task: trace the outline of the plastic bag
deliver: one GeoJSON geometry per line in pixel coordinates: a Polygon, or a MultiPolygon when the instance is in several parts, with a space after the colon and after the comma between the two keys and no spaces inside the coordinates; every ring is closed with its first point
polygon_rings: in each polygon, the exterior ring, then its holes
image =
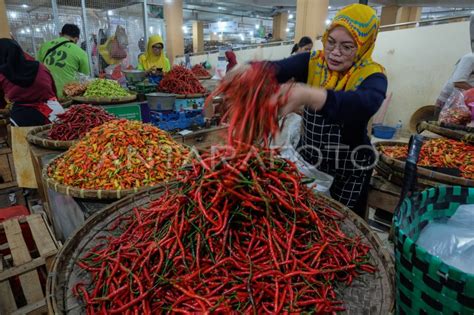
{"type": "Polygon", "coordinates": [[[464,91],[464,100],[466,105],[471,104],[469,103],[474,103],[474,88],[471,88],[471,89],[464,91]]]}
{"type": "Polygon", "coordinates": [[[442,109],[439,116],[439,122],[444,123],[460,125],[467,125],[471,120],[471,114],[469,108],[466,106],[463,92],[458,89],[454,89],[452,94],[447,100],[442,109]]]}
{"type": "Polygon", "coordinates": [[[115,59],[123,59],[127,57],[127,53],[123,46],[122,46],[116,38],[112,38],[109,44],[109,52],[111,57],[115,59]]]}
{"type": "Polygon", "coordinates": [[[306,178],[308,182],[307,185],[314,190],[329,195],[329,190],[333,181],[333,177],[325,173],[320,171],[315,167],[304,160],[302,156],[297,152],[295,148],[298,144],[300,139],[302,128],[302,116],[292,113],[287,115],[287,116],[279,122],[282,129],[279,135],[272,140],[270,146],[273,148],[280,147],[280,156],[294,163],[298,169],[306,178]]]}
{"type": "Polygon", "coordinates": [[[121,47],[125,47],[128,46],[128,39],[125,28],[119,25],[117,25],[115,33],[115,37],[118,43],[121,47]]]}
{"type": "Polygon", "coordinates": [[[472,228],[474,225],[474,204],[468,205],[461,205],[450,219],[438,220],[430,223],[422,230],[416,243],[427,250],[431,254],[439,257],[442,261],[451,266],[458,268],[464,272],[474,274],[474,239],[474,231],[472,228]]]}

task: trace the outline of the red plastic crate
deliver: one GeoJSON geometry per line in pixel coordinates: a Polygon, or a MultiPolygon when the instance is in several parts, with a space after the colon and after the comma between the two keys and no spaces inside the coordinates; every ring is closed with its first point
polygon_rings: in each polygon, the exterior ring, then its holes
{"type": "Polygon", "coordinates": [[[16,205],[18,206],[14,206],[6,208],[0,208],[0,222],[16,217],[25,216],[30,214],[29,210],[24,206],[22,205],[16,205]]]}

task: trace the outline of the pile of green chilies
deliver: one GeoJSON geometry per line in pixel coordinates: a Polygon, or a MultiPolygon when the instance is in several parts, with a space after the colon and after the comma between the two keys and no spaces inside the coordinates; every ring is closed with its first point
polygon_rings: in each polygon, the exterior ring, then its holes
{"type": "Polygon", "coordinates": [[[176,187],[167,191],[147,208],[135,208],[131,214],[118,218],[109,229],[109,235],[83,255],[77,263],[84,273],[84,281],[76,284],[73,292],[84,303],[87,313],[134,314],[152,314],[170,312],[187,314],[208,312],[225,313],[299,313],[304,312],[333,313],[344,309],[343,302],[337,299],[335,287],[349,285],[363,272],[374,273],[375,269],[369,262],[369,246],[362,243],[360,237],[346,234],[339,227],[342,215],[328,207],[304,184],[294,164],[276,157],[276,152],[249,146],[247,151],[238,153],[228,148],[216,148],[196,159],[181,173],[176,187]]]}

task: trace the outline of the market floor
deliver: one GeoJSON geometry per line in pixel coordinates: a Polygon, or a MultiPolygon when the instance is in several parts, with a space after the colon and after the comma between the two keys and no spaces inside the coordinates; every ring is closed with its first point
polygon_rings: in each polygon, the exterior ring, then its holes
{"type": "Polygon", "coordinates": [[[390,225],[376,218],[375,213],[375,209],[369,208],[368,224],[381,240],[384,247],[390,254],[393,260],[395,258],[394,255],[394,247],[392,242],[388,239],[389,235],[390,225]]]}

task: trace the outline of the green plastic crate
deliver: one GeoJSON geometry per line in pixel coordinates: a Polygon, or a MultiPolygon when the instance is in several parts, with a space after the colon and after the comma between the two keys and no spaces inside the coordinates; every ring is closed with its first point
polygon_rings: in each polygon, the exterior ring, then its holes
{"type": "Polygon", "coordinates": [[[152,93],[157,91],[157,86],[156,84],[146,83],[138,83],[135,85],[135,89],[134,89],[137,94],[145,94],[152,93]]]}
{"type": "Polygon", "coordinates": [[[440,314],[447,315],[451,314],[468,315],[474,314],[474,275],[463,272],[442,262],[438,257],[432,255],[415,243],[424,227],[430,222],[436,219],[451,217],[456,211],[459,205],[474,203],[474,188],[441,186],[426,190],[411,197],[406,198],[394,218],[395,240],[396,276],[397,295],[396,300],[396,305],[397,314],[440,314]]]}

